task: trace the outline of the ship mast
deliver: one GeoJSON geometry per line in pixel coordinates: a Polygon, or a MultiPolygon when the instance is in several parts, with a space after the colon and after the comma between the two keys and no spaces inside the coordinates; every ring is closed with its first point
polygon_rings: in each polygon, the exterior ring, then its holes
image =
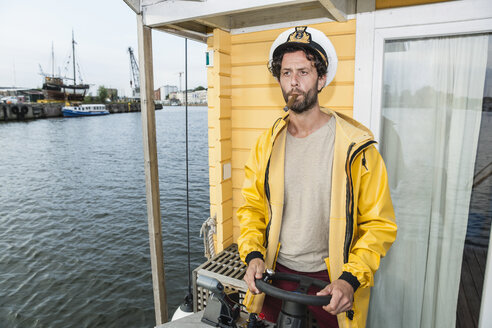
{"type": "Polygon", "coordinates": [[[75,48],[74,33],[72,29],[72,49],[73,53],[72,57],[73,61],[73,67],[74,81],[74,85],[76,85],[76,76],[75,59],[75,48]]]}
{"type": "Polygon", "coordinates": [[[52,41],[52,77],[54,77],[54,44],[52,41]]]}

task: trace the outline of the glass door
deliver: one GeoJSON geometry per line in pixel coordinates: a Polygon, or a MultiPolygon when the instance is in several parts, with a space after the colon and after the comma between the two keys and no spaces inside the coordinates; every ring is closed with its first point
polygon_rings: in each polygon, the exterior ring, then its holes
{"type": "Polygon", "coordinates": [[[492,213],[492,82],[492,50],[490,34],[466,35],[385,41],[384,46],[380,132],[380,150],[387,166],[391,191],[399,229],[397,238],[376,276],[375,287],[372,292],[368,327],[472,327],[478,325],[492,213]]]}

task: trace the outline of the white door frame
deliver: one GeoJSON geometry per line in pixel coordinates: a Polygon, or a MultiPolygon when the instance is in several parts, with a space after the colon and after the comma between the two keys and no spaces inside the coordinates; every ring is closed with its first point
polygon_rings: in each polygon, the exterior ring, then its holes
{"type": "MultiPolygon", "coordinates": [[[[380,132],[382,91],[384,44],[386,40],[405,39],[439,36],[482,33],[492,32],[492,0],[461,0],[432,4],[357,13],[354,95],[354,118],[371,129],[378,142],[382,133],[380,132]]],[[[492,327],[492,312],[483,310],[492,308],[492,237],[490,241],[483,289],[479,327],[492,327]]]]}

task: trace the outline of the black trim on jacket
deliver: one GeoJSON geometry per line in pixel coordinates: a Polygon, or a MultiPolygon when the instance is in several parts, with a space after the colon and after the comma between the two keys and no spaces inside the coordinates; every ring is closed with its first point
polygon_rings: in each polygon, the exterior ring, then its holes
{"type": "Polygon", "coordinates": [[[264,260],[262,253],[258,251],[252,251],[246,256],[245,261],[248,266],[249,264],[249,262],[254,259],[257,258],[261,258],[259,259],[264,260]]]}
{"type": "Polygon", "coordinates": [[[354,294],[360,285],[360,283],[356,277],[349,272],[345,271],[343,271],[342,275],[338,278],[345,281],[349,283],[352,287],[354,291],[354,294]]]}
{"type": "Polygon", "coordinates": [[[350,155],[352,149],[355,143],[350,144],[347,154],[346,172],[347,176],[346,197],[346,230],[344,246],[344,263],[347,263],[349,255],[351,243],[353,238],[353,223],[354,219],[353,216],[354,210],[353,187],[352,182],[351,167],[354,160],[357,155],[363,150],[372,144],[376,143],[376,141],[372,140],[365,143],[358,148],[350,155]]]}

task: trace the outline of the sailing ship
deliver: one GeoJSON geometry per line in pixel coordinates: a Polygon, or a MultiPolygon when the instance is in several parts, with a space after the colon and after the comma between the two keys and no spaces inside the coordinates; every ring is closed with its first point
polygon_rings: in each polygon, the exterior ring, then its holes
{"type": "MultiPolygon", "coordinates": [[[[74,35],[72,30],[72,52],[73,74],[73,84],[66,84],[63,77],[54,75],[54,57],[53,46],[52,49],[52,72],[51,76],[44,74],[41,68],[41,74],[44,75],[44,82],[42,88],[43,94],[46,100],[71,101],[83,101],[86,93],[89,88],[88,84],[77,83],[76,72],[75,49],[75,44],[74,35]]],[[[64,79],[72,80],[72,78],[66,78],[64,79]]]]}

